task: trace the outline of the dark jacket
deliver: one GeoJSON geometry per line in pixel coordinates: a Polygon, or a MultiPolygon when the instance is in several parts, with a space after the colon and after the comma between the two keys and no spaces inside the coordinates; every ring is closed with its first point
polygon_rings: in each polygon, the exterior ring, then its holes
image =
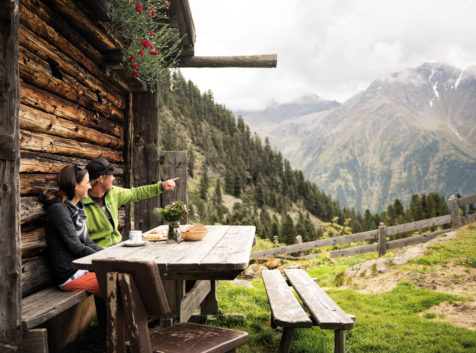
{"type": "Polygon", "coordinates": [[[72,266],[72,261],[78,258],[87,256],[103,249],[96,245],[89,237],[87,227],[86,217],[83,204],[80,201],[77,206],[67,200],[63,203],[55,203],[49,207],[46,216],[46,235],[48,256],[51,269],[55,281],[58,285],[63,283],[73,275],[76,271],[72,266]]]}

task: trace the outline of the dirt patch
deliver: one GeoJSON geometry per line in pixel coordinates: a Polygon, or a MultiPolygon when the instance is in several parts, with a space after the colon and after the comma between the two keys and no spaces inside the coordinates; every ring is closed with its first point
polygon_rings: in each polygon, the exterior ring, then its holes
{"type": "Polygon", "coordinates": [[[463,303],[459,302],[452,304],[445,302],[431,308],[420,314],[431,313],[436,314],[435,320],[439,320],[470,329],[475,331],[476,327],[476,269],[461,265],[455,262],[450,262],[442,266],[433,265],[430,272],[424,265],[407,265],[408,261],[423,256],[428,245],[456,238],[456,233],[452,232],[443,237],[435,239],[427,243],[401,250],[393,257],[374,260],[354,266],[345,271],[344,287],[353,288],[364,294],[376,294],[391,290],[401,281],[409,281],[419,287],[439,292],[457,295],[472,299],[463,303]]]}
{"type": "Polygon", "coordinates": [[[436,314],[435,318],[429,320],[436,320],[449,323],[456,326],[463,327],[473,330],[476,330],[476,301],[470,301],[462,303],[458,302],[454,303],[450,303],[444,302],[432,307],[418,315],[424,316],[425,314],[432,313],[436,314]]]}

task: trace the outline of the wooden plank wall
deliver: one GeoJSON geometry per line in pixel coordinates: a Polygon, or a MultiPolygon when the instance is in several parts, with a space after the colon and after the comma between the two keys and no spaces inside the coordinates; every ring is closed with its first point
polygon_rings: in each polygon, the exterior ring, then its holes
{"type": "MultiPolygon", "coordinates": [[[[19,11],[20,20],[19,35],[19,68],[21,81],[20,98],[20,139],[21,157],[20,164],[22,271],[23,295],[31,293],[48,284],[47,266],[44,256],[46,244],[42,217],[45,211],[37,196],[42,192],[52,193],[56,190],[55,175],[66,165],[72,163],[84,166],[91,159],[101,155],[111,161],[120,172],[116,180],[116,185],[123,185],[125,137],[125,128],[128,123],[128,96],[120,86],[104,75],[105,53],[117,47],[115,40],[107,32],[105,22],[93,21],[89,9],[81,7],[82,2],[70,0],[21,0],[19,11]]],[[[122,211],[122,224],[124,224],[124,211],[122,211]]]]}
{"type": "Polygon", "coordinates": [[[0,352],[17,352],[21,339],[21,305],[20,301],[21,295],[20,285],[21,273],[19,246],[20,211],[19,188],[19,126],[18,122],[19,108],[18,40],[19,10],[18,0],[8,1],[0,0],[0,7],[0,260],[0,352]]]}

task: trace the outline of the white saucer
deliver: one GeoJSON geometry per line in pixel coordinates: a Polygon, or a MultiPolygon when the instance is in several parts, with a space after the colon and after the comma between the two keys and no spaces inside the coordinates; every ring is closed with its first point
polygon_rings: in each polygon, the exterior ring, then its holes
{"type": "Polygon", "coordinates": [[[147,241],[143,240],[139,241],[135,241],[127,240],[122,243],[123,246],[133,247],[142,246],[146,245],[147,241]]]}

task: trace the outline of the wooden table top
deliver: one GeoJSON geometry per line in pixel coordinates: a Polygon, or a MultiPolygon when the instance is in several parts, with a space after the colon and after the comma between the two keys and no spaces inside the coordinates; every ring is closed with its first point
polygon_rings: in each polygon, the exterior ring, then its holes
{"type": "MultiPolygon", "coordinates": [[[[255,226],[207,226],[208,232],[201,241],[184,241],[178,244],[174,243],[168,245],[166,241],[148,242],[145,246],[135,247],[127,247],[120,244],[110,247],[91,255],[73,261],[73,267],[77,269],[86,269],[92,271],[92,259],[107,258],[120,258],[150,260],[155,261],[164,279],[233,279],[248,266],[255,233],[255,226]]],[[[164,225],[156,228],[160,231],[166,231],[168,226],[164,225]]]]}

